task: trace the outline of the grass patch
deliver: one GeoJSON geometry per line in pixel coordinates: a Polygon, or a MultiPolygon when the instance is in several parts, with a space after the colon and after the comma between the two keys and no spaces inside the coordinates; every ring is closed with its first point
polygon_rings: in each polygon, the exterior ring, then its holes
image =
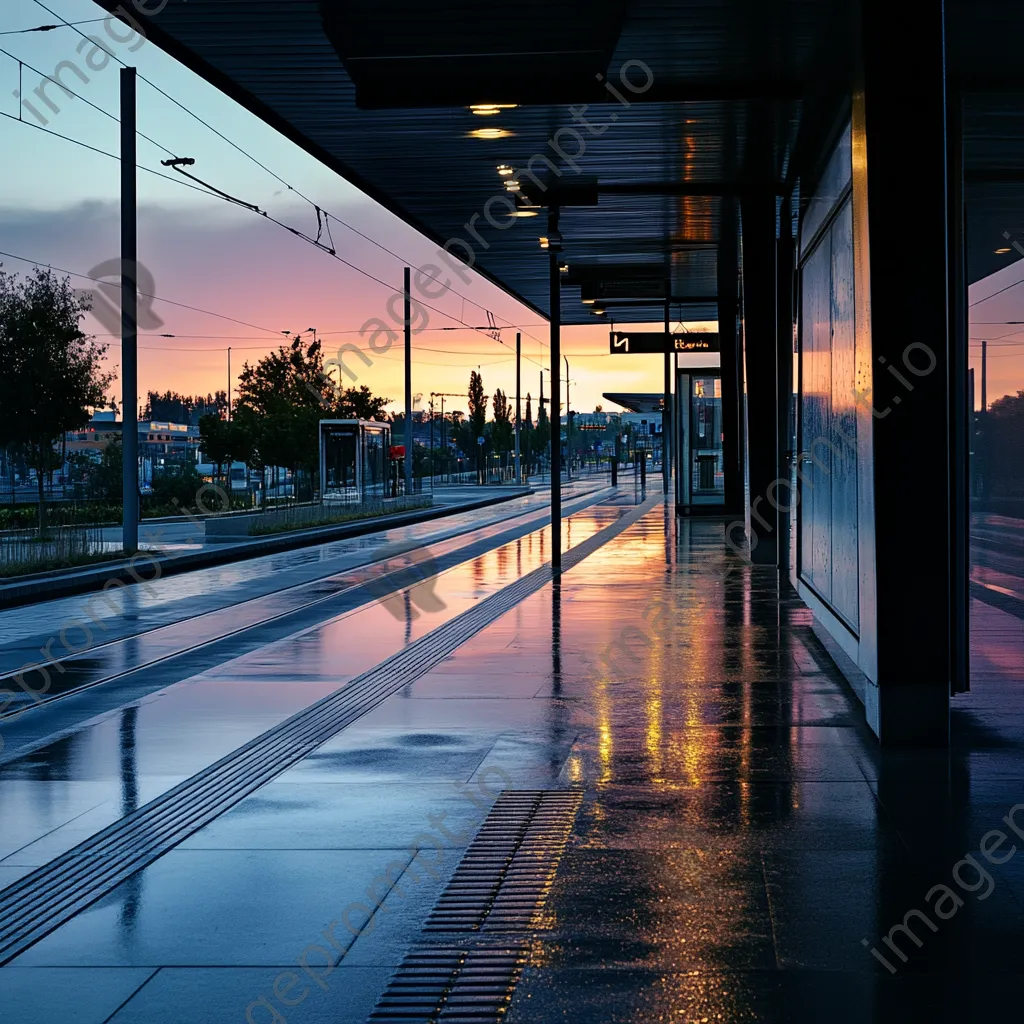
{"type": "Polygon", "coordinates": [[[432,506],[432,500],[428,497],[410,499],[394,506],[376,506],[369,508],[354,508],[350,510],[315,514],[318,510],[314,507],[286,509],[267,513],[249,527],[249,536],[263,536],[340,524],[349,522],[376,518],[400,512],[432,506]]]}
{"type": "MultiPolygon", "coordinates": [[[[0,562],[0,580],[14,577],[66,569],[83,567],[93,564],[125,559],[123,550],[101,552],[81,552],[47,557],[43,555],[39,558],[0,562]]],[[[150,555],[156,557],[158,552],[140,550],[140,554],[150,555]]]]}

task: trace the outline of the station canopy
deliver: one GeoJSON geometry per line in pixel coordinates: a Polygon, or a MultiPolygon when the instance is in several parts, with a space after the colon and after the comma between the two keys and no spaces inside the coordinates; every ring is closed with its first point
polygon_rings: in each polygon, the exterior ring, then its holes
{"type": "MultiPolygon", "coordinates": [[[[594,323],[596,306],[618,323],[659,320],[668,291],[675,319],[715,320],[720,244],[724,232],[735,233],[736,198],[787,194],[798,181],[813,180],[823,149],[843,126],[856,64],[853,2],[812,0],[523,0],[511,6],[467,0],[364,2],[343,0],[149,0],[153,16],[137,15],[152,41],[439,244],[456,237],[473,243],[465,225],[474,222],[487,246],[473,242],[476,268],[543,316],[548,314],[548,264],[537,241],[548,229],[545,209],[535,217],[508,217],[506,197],[489,207],[501,230],[488,226],[483,213],[492,196],[508,197],[498,166],[522,169],[536,155],[545,155],[563,172],[560,181],[595,180],[598,205],[563,207],[559,224],[567,263],[562,300],[563,323],[594,323]],[[472,105],[491,105],[495,113],[474,113],[472,105]]],[[[1019,62],[1024,30],[1024,5],[997,0],[952,0],[947,4],[950,86],[964,91],[971,279],[979,278],[1021,257],[1003,233],[1024,241],[1020,199],[1024,193],[1024,119],[1019,62]]],[[[913,258],[913,228],[908,224],[907,258],[913,258]]],[[[98,0],[114,12],[123,0],[98,0]]],[[[542,179],[548,166],[538,159],[533,165],[542,179]]]]}

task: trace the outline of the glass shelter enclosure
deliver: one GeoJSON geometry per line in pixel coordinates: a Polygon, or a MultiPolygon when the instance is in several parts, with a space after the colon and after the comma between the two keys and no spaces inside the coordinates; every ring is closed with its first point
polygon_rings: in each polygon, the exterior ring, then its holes
{"type": "Polygon", "coordinates": [[[725,474],[723,452],[722,385],[720,369],[687,368],[677,371],[676,390],[679,410],[676,437],[679,454],[676,488],[677,503],[682,507],[702,507],[723,506],[725,498],[725,474]]]}
{"type": "Polygon", "coordinates": [[[380,501],[390,495],[389,458],[391,435],[391,425],[374,421],[353,420],[325,420],[320,422],[320,473],[322,500],[331,502],[358,503],[380,501]]]}

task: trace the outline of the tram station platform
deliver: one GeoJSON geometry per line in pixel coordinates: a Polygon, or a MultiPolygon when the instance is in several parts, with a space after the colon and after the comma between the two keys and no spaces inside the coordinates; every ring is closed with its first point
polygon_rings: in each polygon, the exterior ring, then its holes
{"type": "Polygon", "coordinates": [[[864,711],[815,634],[810,613],[769,567],[753,566],[727,547],[721,520],[679,520],[656,496],[639,503],[604,495],[563,520],[564,572],[552,581],[547,528],[536,529],[443,568],[439,575],[271,639],[192,674],[153,666],[166,685],[127,701],[72,713],[0,764],[2,957],[0,1000],[9,1019],[29,1024],[162,1022],[555,1021],[981,1021],[1019,1008],[1024,976],[1018,942],[1024,905],[1024,715],[1007,713],[1008,682],[996,669],[954,703],[953,746],[933,751],[880,747],[864,722],[864,711]]]}

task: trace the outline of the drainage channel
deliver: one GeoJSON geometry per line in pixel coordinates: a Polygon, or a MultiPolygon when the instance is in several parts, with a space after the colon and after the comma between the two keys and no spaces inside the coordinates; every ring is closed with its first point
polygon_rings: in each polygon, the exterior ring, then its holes
{"type": "MultiPolygon", "coordinates": [[[[7,963],[24,950],[300,760],[337,733],[436,666],[464,642],[551,581],[551,568],[546,563],[440,626],[328,696],[316,702],[42,867],[0,891],[0,964],[7,963]]],[[[630,527],[661,501],[660,495],[627,512],[619,520],[572,548],[563,559],[563,573],[630,527]]]]}
{"type": "Polygon", "coordinates": [[[472,1024],[497,1024],[507,1009],[531,948],[528,934],[540,926],[540,917],[583,796],[580,790],[504,790],[498,798],[426,922],[421,939],[404,958],[369,1019],[396,1024],[457,1020],[472,1024]]]}

